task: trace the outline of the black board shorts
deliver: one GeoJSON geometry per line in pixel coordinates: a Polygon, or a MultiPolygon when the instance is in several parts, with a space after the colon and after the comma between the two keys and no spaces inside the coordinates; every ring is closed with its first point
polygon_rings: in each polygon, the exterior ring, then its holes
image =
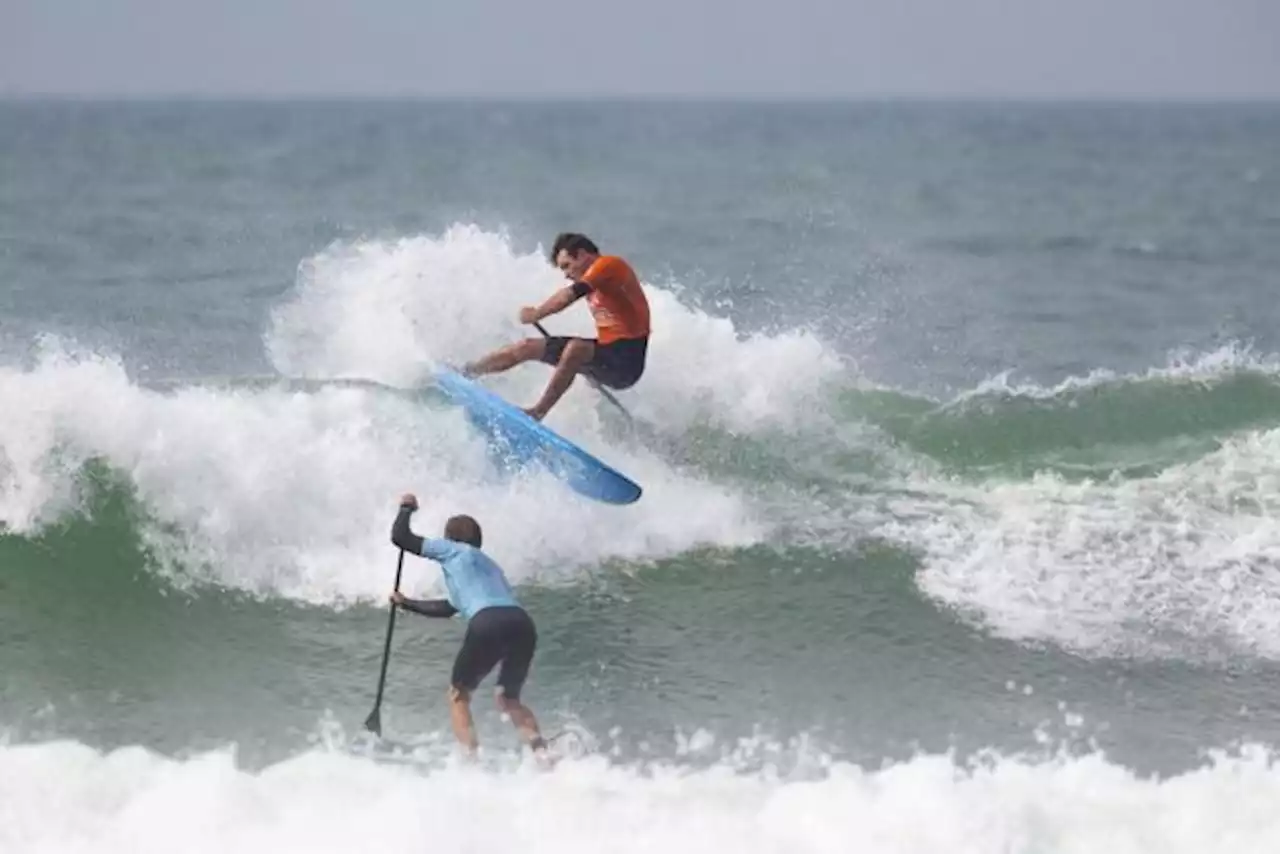
{"type": "Polygon", "coordinates": [[[546,339],[542,361],[553,366],[559,362],[565,346],[572,340],[589,340],[594,346],[594,356],[581,371],[603,385],[619,390],[629,388],[639,380],[645,369],[647,350],[647,338],[620,339],[606,344],[600,344],[594,339],[566,337],[550,337],[546,339]]]}
{"type": "Polygon", "coordinates": [[[524,609],[516,606],[495,606],[481,609],[469,621],[462,645],[455,659],[451,679],[454,688],[469,693],[473,692],[497,664],[502,663],[497,682],[506,697],[517,701],[528,674],[537,642],[536,626],[524,609]]]}

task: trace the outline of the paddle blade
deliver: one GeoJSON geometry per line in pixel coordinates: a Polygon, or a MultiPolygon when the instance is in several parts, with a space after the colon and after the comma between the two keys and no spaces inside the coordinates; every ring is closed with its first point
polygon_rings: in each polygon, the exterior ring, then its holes
{"type": "Polygon", "coordinates": [[[365,721],[365,728],[381,738],[381,731],[380,708],[375,706],[365,721]]]}

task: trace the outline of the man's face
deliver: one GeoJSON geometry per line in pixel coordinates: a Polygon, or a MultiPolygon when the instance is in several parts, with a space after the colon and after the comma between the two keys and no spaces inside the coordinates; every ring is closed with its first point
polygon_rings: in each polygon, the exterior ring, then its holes
{"type": "Polygon", "coordinates": [[[566,250],[562,250],[557,254],[556,266],[569,278],[575,281],[580,280],[590,266],[593,259],[590,254],[582,250],[572,253],[566,250]]]}

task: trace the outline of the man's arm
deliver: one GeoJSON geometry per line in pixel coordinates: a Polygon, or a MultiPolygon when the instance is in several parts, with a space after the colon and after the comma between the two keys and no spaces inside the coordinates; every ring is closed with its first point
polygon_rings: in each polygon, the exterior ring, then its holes
{"type": "Polygon", "coordinates": [[[415,600],[401,596],[397,603],[404,609],[424,616],[448,618],[458,613],[457,609],[446,599],[415,600]]]}
{"type": "MultiPolygon", "coordinates": [[[[426,541],[410,529],[409,518],[418,508],[417,499],[413,494],[407,493],[402,497],[399,509],[391,531],[391,537],[393,544],[406,551],[410,551],[420,556],[439,557],[440,546],[436,545],[431,554],[426,554],[425,544],[429,542],[435,544],[440,542],[434,540],[426,541]]],[[[431,617],[451,617],[459,612],[447,599],[414,600],[408,598],[398,591],[394,591],[391,596],[392,602],[408,611],[431,617]]]]}
{"type": "Polygon", "coordinates": [[[525,323],[534,323],[548,316],[559,313],[590,292],[591,286],[583,282],[574,282],[573,284],[560,289],[538,306],[524,309],[521,313],[521,321],[525,323]]]}
{"type": "Polygon", "coordinates": [[[391,531],[391,540],[394,545],[408,552],[421,556],[423,552],[423,538],[411,531],[409,522],[411,514],[417,509],[415,501],[402,501],[391,531]]]}

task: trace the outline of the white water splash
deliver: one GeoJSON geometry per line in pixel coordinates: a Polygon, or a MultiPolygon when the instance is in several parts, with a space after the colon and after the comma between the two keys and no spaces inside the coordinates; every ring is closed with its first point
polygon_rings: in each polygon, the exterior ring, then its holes
{"type": "Polygon", "coordinates": [[[34,745],[0,746],[0,849],[13,854],[264,852],[397,852],[518,850],[528,852],[765,852],[769,854],[868,851],[890,854],[981,854],[1119,851],[1136,854],[1259,854],[1280,849],[1280,822],[1273,804],[1280,798],[1280,774],[1267,751],[1250,747],[1234,758],[1216,754],[1204,767],[1165,779],[1139,777],[1099,755],[1040,761],[994,755],[964,768],[943,756],[922,756],[870,770],[837,761],[796,779],[765,770],[747,774],[721,762],[699,769],[657,763],[641,769],[612,765],[598,757],[566,761],[547,774],[526,766],[503,772],[453,766],[423,772],[322,751],[308,752],[253,773],[239,769],[227,751],[174,761],[135,747],[104,754],[70,741],[34,745]]]}

